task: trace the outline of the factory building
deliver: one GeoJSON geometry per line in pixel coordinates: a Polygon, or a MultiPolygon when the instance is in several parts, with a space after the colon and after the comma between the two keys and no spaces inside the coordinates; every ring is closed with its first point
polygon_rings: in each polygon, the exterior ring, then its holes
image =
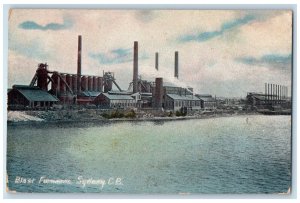
{"type": "Polygon", "coordinates": [[[252,93],[247,93],[247,98],[246,96],[247,102],[248,104],[252,106],[256,106],[260,108],[263,108],[269,104],[269,102],[272,103],[274,103],[276,97],[273,95],[267,95],[260,93],[256,93],[250,92],[252,93]]]}
{"type": "Polygon", "coordinates": [[[193,89],[191,88],[187,88],[179,87],[169,84],[164,85],[163,80],[163,78],[156,78],[155,83],[154,91],[152,93],[152,101],[153,107],[159,109],[159,108],[163,108],[167,110],[176,111],[184,111],[186,112],[192,110],[197,110],[201,109],[200,102],[198,98],[193,95],[193,89]]]}
{"type": "Polygon", "coordinates": [[[164,104],[164,108],[167,110],[178,111],[182,111],[182,110],[186,111],[195,110],[200,110],[201,108],[200,101],[201,100],[196,97],[192,95],[187,95],[171,94],[167,94],[165,95],[164,104]]]}
{"type": "Polygon", "coordinates": [[[15,109],[36,109],[40,108],[47,109],[51,107],[55,104],[59,102],[58,98],[41,89],[37,87],[34,87],[22,85],[14,85],[12,89],[8,92],[8,109],[12,110],[15,109]]]}
{"type": "Polygon", "coordinates": [[[136,108],[138,103],[136,99],[129,95],[125,94],[117,94],[101,93],[101,94],[97,96],[94,100],[94,104],[99,108],[103,108],[107,109],[108,108],[117,109],[136,108]]]}
{"type": "MultiPolygon", "coordinates": [[[[142,108],[150,108],[159,109],[164,108],[176,111],[182,109],[199,109],[201,105],[199,99],[193,95],[193,88],[188,88],[178,87],[171,85],[164,85],[162,77],[156,78],[154,82],[150,81],[144,80],[138,74],[139,67],[138,60],[138,42],[134,41],[133,52],[133,79],[127,91],[122,90],[116,82],[113,72],[103,72],[103,76],[88,75],[82,74],[81,60],[82,48],[82,39],[80,35],[78,37],[77,64],[77,73],[66,73],[48,70],[48,64],[39,64],[35,74],[28,87],[32,92],[34,89],[36,95],[44,95],[44,100],[31,100],[19,92],[16,98],[23,97],[23,105],[30,106],[50,106],[56,103],[67,105],[83,105],[94,104],[100,108],[125,108],[129,107],[142,108]],[[119,91],[111,91],[114,84],[119,91]]],[[[179,55],[177,50],[175,53],[174,78],[179,78],[179,55]]],[[[155,69],[158,70],[158,54],[156,51],[155,56],[155,69]]],[[[9,106],[17,102],[11,99],[8,102],[9,106]]],[[[16,92],[17,90],[12,91],[16,92]]]]}
{"type": "Polygon", "coordinates": [[[285,86],[275,84],[271,84],[265,83],[265,93],[261,93],[249,92],[246,97],[247,105],[254,107],[252,108],[263,109],[274,109],[274,107],[279,108],[277,107],[286,108],[291,108],[291,103],[289,98],[288,97],[288,88],[285,86]]]}
{"type": "Polygon", "coordinates": [[[172,110],[175,111],[185,109],[184,111],[196,110],[200,110],[201,109],[200,100],[196,97],[193,94],[193,89],[191,88],[187,88],[174,86],[170,85],[167,85],[163,87],[163,92],[164,108],[168,110],[172,110]]]}
{"type": "Polygon", "coordinates": [[[217,103],[216,99],[211,96],[213,95],[205,94],[196,94],[195,96],[200,99],[201,105],[201,109],[206,110],[212,110],[216,109],[217,105],[217,103]]]}
{"type": "Polygon", "coordinates": [[[93,103],[93,101],[102,91],[107,92],[112,90],[113,83],[121,91],[122,91],[116,82],[114,76],[113,72],[103,72],[103,76],[87,75],[83,75],[81,69],[81,59],[82,39],[80,35],[78,37],[77,67],[77,74],[68,73],[64,73],[56,71],[52,71],[48,70],[48,65],[43,63],[39,64],[35,74],[30,84],[32,87],[36,86],[45,91],[48,91],[53,95],[58,98],[61,104],[65,104],[72,105],[77,104],[82,105],[89,104],[93,103]]]}
{"type": "Polygon", "coordinates": [[[91,91],[82,91],[81,93],[77,95],[76,103],[79,105],[93,104],[93,102],[96,97],[101,94],[101,92],[91,91]]]}
{"type": "Polygon", "coordinates": [[[267,95],[260,93],[247,93],[247,98],[246,96],[247,104],[258,109],[269,109],[274,107],[275,106],[279,105],[282,107],[286,108],[290,108],[291,104],[290,99],[286,97],[285,98],[281,98],[279,99],[277,95],[267,95]]]}
{"type": "Polygon", "coordinates": [[[141,97],[141,108],[151,108],[152,106],[152,93],[142,92],[140,93],[141,97]]]}
{"type": "MultiPolygon", "coordinates": [[[[176,86],[172,84],[165,84],[164,86],[163,79],[164,78],[156,78],[155,81],[152,93],[152,104],[154,108],[163,108],[167,110],[176,111],[183,111],[185,112],[193,110],[199,110],[201,109],[201,105],[200,100],[196,97],[194,96],[193,92],[193,88],[189,87],[188,88],[180,87],[176,86]]],[[[178,79],[179,75],[178,60],[178,51],[176,51],[175,54],[174,77],[178,79]]],[[[158,69],[158,53],[156,53],[155,56],[155,67],[157,71],[158,69]]]]}

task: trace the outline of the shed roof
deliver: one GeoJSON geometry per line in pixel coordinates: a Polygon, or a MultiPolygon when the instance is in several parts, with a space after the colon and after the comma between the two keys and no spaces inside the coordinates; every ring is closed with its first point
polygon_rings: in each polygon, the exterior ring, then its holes
{"type": "Polygon", "coordinates": [[[198,97],[199,99],[205,102],[213,102],[216,100],[214,98],[210,97],[198,97]]]}
{"type": "Polygon", "coordinates": [[[96,96],[100,95],[101,92],[95,91],[83,91],[82,94],[87,97],[98,97],[96,96]]]}
{"type": "Polygon", "coordinates": [[[166,95],[172,99],[177,100],[191,100],[198,101],[200,100],[196,97],[192,95],[184,95],[172,94],[168,94],[166,95]]]}
{"type": "Polygon", "coordinates": [[[109,94],[113,94],[124,95],[131,95],[132,93],[133,92],[123,91],[108,91],[109,94]]]}
{"type": "Polygon", "coordinates": [[[277,98],[278,100],[277,95],[249,95],[252,96],[257,99],[260,100],[277,100],[277,98]]]}
{"type": "Polygon", "coordinates": [[[134,100],[133,97],[132,97],[129,95],[119,95],[104,93],[102,93],[104,96],[111,100],[134,100]]]}
{"type": "Polygon", "coordinates": [[[47,101],[54,102],[59,101],[57,97],[54,96],[49,93],[38,88],[20,88],[20,90],[17,86],[15,89],[23,95],[27,100],[32,101],[47,101]]]}
{"type": "Polygon", "coordinates": [[[197,96],[198,98],[202,97],[200,98],[205,97],[212,97],[212,95],[208,94],[196,94],[195,96],[197,96]]]}

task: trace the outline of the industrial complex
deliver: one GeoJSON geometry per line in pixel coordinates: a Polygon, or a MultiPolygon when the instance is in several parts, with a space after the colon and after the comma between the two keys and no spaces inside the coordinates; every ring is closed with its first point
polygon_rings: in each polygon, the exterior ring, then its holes
{"type": "MultiPolygon", "coordinates": [[[[185,114],[196,111],[214,111],[218,108],[223,108],[228,107],[228,103],[211,95],[195,94],[192,87],[179,87],[175,85],[164,84],[163,77],[153,78],[153,81],[142,80],[139,76],[138,53],[138,42],[134,41],[133,52],[133,76],[132,81],[129,81],[129,87],[125,90],[120,87],[113,72],[103,72],[103,75],[86,75],[82,74],[81,60],[82,44],[82,37],[78,35],[77,73],[65,73],[54,70],[50,70],[47,63],[38,64],[37,69],[29,85],[14,85],[8,92],[8,110],[40,110],[70,107],[85,107],[103,109],[149,109],[161,111],[180,112],[185,114]],[[118,91],[113,90],[114,85],[118,91]]],[[[287,96],[287,87],[271,84],[265,84],[265,93],[248,93],[246,99],[232,104],[239,105],[244,108],[267,111],[274,111],[282,108],[287,109],[291,108],[290,100],[287,96]]],[[[175,50],[174,59],[174,77],[179,78],[179,53],[175,50]]],[[[155,69],[158,70],[159,66],[159,53],[155,53],[155,69]]]]}
{"type": "Polygon", "coordinates": [[[266,114],[273,114],[277,112],[279,112],[282,114],[290,114],[291,112],[291,100],[288,96],[288,87],[280,85],[275,84],[271,84],[265,83],[265,93],[259,93],[251,92],[247,93],[247,104],[251,106],[251,108],[259,112],[266,114]]]}

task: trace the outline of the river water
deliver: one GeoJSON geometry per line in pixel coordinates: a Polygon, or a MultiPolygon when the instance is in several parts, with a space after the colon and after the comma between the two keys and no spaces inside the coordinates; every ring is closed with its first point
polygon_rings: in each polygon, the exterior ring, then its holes
{"type": "Polygon", "coordinates": [[[22,192],[84,192],[149,194],[207,193],[211,194],[222,193],[286,193],[291,184],[291,116],[274,116],[252,115],[244,116],[213,118],[193,120],[144,122],[122,122],[95,124],[44,124],[20,126],[8,126],[7,141],[7,163],[8,185],[10,190],[22,192]]]}

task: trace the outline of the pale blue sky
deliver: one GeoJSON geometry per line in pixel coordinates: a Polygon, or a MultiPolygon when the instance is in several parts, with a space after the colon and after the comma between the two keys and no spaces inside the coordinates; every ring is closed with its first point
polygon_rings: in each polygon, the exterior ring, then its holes
{"type": "Polygon", "coordinates": [[[165,81],[176,83],[182,86],[192,86],[197,93],[208,93],[219,96],[245,96],[248,91],[263,91],[265,82],[291,86],[291,48],[292,38],[291,11],[242,10],[215,10],[176,10],[67,10],[15,9],[10,13],[9,28],[9,87],[14,84],[28,84],[32,78],[38,63],[47,62],[50,69],[65,72],[75,73],[77,60],[77,35],[82,34],[83,54],[82,65],[84,74],[102,74],[102,70],[114,72],[117,82],[126,90],[132,78],[133,41],[139,41],[139,72],[142,78],[154,81],[154,77],[164,77],[165,81]],[[174,79],[174,51],[179,51],[179,80],[174,79]],[[155,71],[155,52],[159,52],[159,71],[155,71]]]}

